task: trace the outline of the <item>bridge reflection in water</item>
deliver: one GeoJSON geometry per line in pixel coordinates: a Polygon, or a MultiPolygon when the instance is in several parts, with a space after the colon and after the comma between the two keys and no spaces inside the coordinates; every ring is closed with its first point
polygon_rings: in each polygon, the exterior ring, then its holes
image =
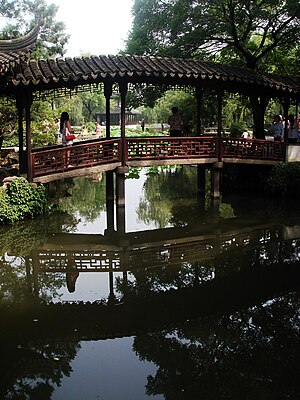
{"type": "MultiPolygon", "coordinates": [[[[299,300],[300,270],[299,266],[300,218],[296,212],[276,218],[263,213],[264,219],[254,217],[250,204],[247,218],[241,218],[237,224],[233,219],[220,219],[220,201],[210,200],[208,210],[204,198],[198,197],[198,207],[202,208],[203,220],[177,228],[173,227],[148,231],[126,232],[125,206],[114,206],[112,193],[107,189],[107,228],[104,234],[80,234],[60,233],[46,235],[42,240],[38,240],[39,233],[33,234],[36,245],[23,257],[27,271],[20,283],[27,288],[22,300],[11,303],[2,295],[1,306],[1,320],[4,328],[0,334],[3,358],[1,365],[4,387],[9,387],[12,376],[22,376],[17,366],[27,361],[27,375],[47,377],[54,382],[60,382],[62,375],[71,373],[71,362],[81,341],[134,336],[134,348],[141,359],[155,362],[158,369],[155,376],[148,379],[147,394],[163,394],[165,398],[180,399],[192,399],[201,395],[204,399],[243,398],[256,399],[259,393],[267,393],[270,398],[287,398],[299,392],[297,354],[300,347],[299,334],[299,300]],[[72,292],[76,289],[76,282],[83,274],[107,275],[109,295],[93,302],[65,301],[54,302],[45,300],[45,281],[52,282],[55,277],[72,292]]],[[[10,258],[15,255],[10,249],[2,259],[4,268],[17,262],[10,258]]]]}

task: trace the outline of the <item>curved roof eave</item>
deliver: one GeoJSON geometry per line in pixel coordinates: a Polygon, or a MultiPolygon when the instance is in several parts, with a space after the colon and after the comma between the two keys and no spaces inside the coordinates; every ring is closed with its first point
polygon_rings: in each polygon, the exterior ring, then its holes
{"type": "Polygon", "coordinates": [[[27,86],[33,91],[41,91],[56,88],[73,87],[90,83],[104,82],[108,80],[114,82],[146,83],[174,85],[194,85],[199,84],[204,87],[213,87],[222,89],[248,93],[255,91],[260,92],[279,93],[283,95],[299,98],[300,94],[300,77],[282,76],[260,73],[249,69],[208,62],[174,58],[167,58],[148,56],[140,56],[118,55],[116,56],[97,56],[40,60],[32,60],[27,63],[23,63],[13,69],[5,76],[5,92],[14,92],[17,87],[27,86]]]}
{"type": "Polygon", "coordinates": [[[29,55],[30,51],[35,44],[37,39],[40,27],[41,26],[37,25],[26,34],[21,37],[13,39],[0,40],[0,74],[2,75],[6,73],[10,68],[14,68],[16,65],[26,61],[29,55]]]}

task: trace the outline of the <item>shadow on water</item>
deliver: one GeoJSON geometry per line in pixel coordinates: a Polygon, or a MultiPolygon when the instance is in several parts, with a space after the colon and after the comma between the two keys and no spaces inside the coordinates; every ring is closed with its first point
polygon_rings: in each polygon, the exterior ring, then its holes
{"type": "Polygon", "coordinates": [[[36,220],[0,228],[1,239],[0,266],[1,360],[0,364],[1,396],[6,399],[140,399],[149,397],[171,399],[298,399],[300,394],[298,356],[300,348],[299,290],[300,280],[299,258],[300,214],[293,203],[264,197],[226,196],[220,202],[196,195],[196,169],[184,168],[180,170],[143,170],[126,180],[126,204],[119,210],[116,206],[113,193],[107,193],[107,177],[79,178],[53,185],[47,189],[53,194],[53,208],[50,215],[36,220]]]}

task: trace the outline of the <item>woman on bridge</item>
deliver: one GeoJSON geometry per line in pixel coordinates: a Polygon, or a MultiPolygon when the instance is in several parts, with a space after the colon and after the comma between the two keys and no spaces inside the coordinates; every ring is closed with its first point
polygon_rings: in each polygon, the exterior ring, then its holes
{"type": "MultiPolygon", "coordinates": [[[[62,136],[62,142],[63,146],[71,146],[75,137],[74,132],[71,127],[69,118],[69,114],[66,112],[62,112],[60,120],[60,132],[62,136]]],[[[70,150],[68,150],[66,154],[65,164],[70,167],[70,150]]]]}

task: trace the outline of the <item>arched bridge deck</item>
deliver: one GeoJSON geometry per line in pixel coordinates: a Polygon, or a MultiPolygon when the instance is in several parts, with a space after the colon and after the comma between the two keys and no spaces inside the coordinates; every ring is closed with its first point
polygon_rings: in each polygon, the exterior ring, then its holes
{"type": "Polygon", "coordinates": [[[33,178],[83,168],[102,165],[104,170],[113,169],[120,165],[137,166],[166,165],[175,164],[209,164],[219,161],[224,161],[233,163],[264,164],[274,164],[285,161],[286,147],[285,143],[273,141],[210,136],[188,137],[171,137],[162,136],[158,137],[135,137],[104,139],[100,139],[75,143],[67,147],[57,146],[33,150],[31,156],[32,174],[33,178]]]}

